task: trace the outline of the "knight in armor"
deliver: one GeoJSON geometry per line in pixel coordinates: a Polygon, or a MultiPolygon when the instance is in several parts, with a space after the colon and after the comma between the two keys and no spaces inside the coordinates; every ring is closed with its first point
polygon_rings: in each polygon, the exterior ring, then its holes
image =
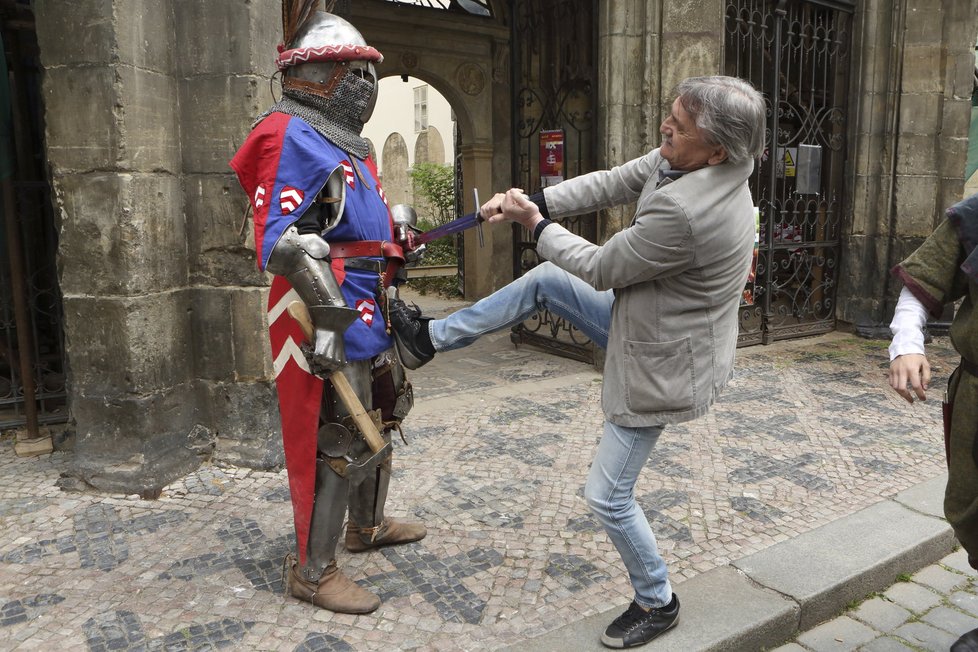
{"type": "Polygon", "coordinates": [[[283,74],[283,98],[258,117],[249,136],[230,162],[252,204],[258,266],[274,275],[268,301],[268,320],[296,536],[296,550],[286,559],[286,590],[294,597],[338,613],[368,613],[380,606],[380,599],[345,576],[336,564],[336,550],[346,514],[345,546],[352,553],[423,539],[425,526],[385,517],[384,510],[391,473],[390,436],[413,405],[411,388],[394,348],[383,304],[393,294],[405,253],[395,242],[393,218],[361,131],[377,100],[376,64],[383,58],[348,21],[316,9],[318,1],[283,0],[283,40],[276,63],[283,74]],[[342,374],[382,436],[384,447],[371,449],[333,372],[342,374]],[[290,312],[292,306],[305,304],[313,332],[311,343],[290,312]]]}

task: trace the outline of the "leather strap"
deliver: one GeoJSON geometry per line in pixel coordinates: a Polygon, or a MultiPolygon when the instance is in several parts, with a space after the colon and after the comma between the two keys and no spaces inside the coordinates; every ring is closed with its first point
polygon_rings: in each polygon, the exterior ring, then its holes
{"type": "Polygon", "coordinates": [[[374,272],[378,274],[382,274],[386,267],[386,262],[370,258],[343,258],[345,268],[350,269],[357,269],[374,272]]]}
{"type": "Polygon", "coordinates": [[[391,241],[353,241],[351,242],[329,242],[331,258],[352,258],[375,257],[405,259],[402,247],[391,241]]]}

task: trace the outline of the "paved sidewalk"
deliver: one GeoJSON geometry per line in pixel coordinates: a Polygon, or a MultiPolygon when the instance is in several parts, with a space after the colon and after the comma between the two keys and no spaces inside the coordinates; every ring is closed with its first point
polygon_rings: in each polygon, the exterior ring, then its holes
{"type": "MultiPolygon", "coordinates": [[[[381,609],[365,617],[333,614],[282,596],[281,563],[292,542],[286,474],[212,464],[167,487],[159,500],[60,491],[55,484],[71,459],[67,453],[24,459],[13,456],[11,438],[0,440],[0,650],[195,650],[221,648],[251,650],[600,650],[599,632],[632,598],[619,558],[583,502],[583,482],[601,428],[600,375],[587,365],[511,344],[505,331],[465,349],[440,355],[412,376],[417,402],[404,427],[410,445],[395,444],[395,473],[388,514],[424,520],[430,535],[416,544],[358,555],[339,552],[340,567],[384,599],[381,609]]],[[[842,611],[847,604],[949,554],[953,541],[935,506],[944,468],[938,400],[909,406],[885,385],[885,343],[835,334],[738,351],[738,376],[708,417],[666,430],[638,485],[638,499],[651,520],[683,604],[682,623],[647,650],[770,649],[842,611]]],[[[931,345],[936,399],[955,359],[945,338],[931,345]]],[[[417,297],[427,313],[443,314],[462,304],[417,297]]]]}
{"type": "Polygon", "coordinates": [[[804,633],[793,642],[777,648],[776,652],[840,652],[854,650],[869,652],[909,652],[913,650],[947,650],[962,633],[978,628],[978,589],[974,570],[967,564],[967,554],[960,550],[912,574],[902,575],[899,581],[879,592],[874,592],[841,615],[804,633]]]}

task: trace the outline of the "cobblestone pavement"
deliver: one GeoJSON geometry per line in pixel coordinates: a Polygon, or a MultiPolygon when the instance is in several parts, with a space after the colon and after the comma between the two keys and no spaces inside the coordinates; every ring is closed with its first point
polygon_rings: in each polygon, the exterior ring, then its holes
{"type": "MultiPolygon", "coordinates": [[[[264,472],[212,464],[172,484],[153,502],[130,496],[61,492],[55,483],[71,461],[68,453],[25,459],[14,457],[9,436],[0,448],[0,650],[196,650],[222,648],[257,650],[488,650],[514,644],[584,617],[627,604],[631,597],[626,576],[614,549],[588,511],[582,495],[586,471],[601,428],[600,377],[590,366],[512,344],[503,332],[465,349],[441,355],[413,375],[417,405],[404,424],[409,446],[397,443],[389,515],[422,519],[430,529],[426,540],[357,556],[341,550],[338,561],[349,575],[383,597],[383,607],[367,616],[333,614],[283,596],[281,561],[292,545],[286,472],[264,472]]],[[[909,406],[885,385],[885,344],[834,334],[739,351],[737,377],[708,417],[666,430],[636,489],[676,583],[866,507],[943,471],[938,399],[909,406]]],[[[937,399],[955,358],[944,337],[930,347],[937,399]]],[[[419,300],[428,313],[454,307],[419,300]]]]}
{"type": "Polygon", "coordinates": [[[911,575],[907,575],[883,592],[872,594],[843,614],[802,634],[793,642],[777,648],[774,652],[842,652],[856,650],[867,652],[908,652],[918,650],[947,650],[961,634],[978,627],[978,584],[974,570],[968,565],[966,554],[960,549],[939,562],[926,567],[911,575]]]}

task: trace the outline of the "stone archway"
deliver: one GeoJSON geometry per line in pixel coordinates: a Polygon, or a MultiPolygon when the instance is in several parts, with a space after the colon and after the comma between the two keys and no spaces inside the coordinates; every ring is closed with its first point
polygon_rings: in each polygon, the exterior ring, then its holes
{"type": "MultiPolygon", "coordinates": [[[[367,42],[383,53],[384,61],[377,66],[380,77],[409,75],[425,82],[444,96],[453,109],[461,136],[459,152],[462,162],[462,205],[466,212],[475,210],[472,188],[477,188],[482,198],[511,185],[509,54],[509,29],[498,11],[495,18],[476,17],[453,13],[394,7],[389,2],[369,1],[354,3],[347,18],[358,27],[367,42]]],[[[480,247],[476,233],[465,234],[465,297],[471,299],[481,298],[512,279],[512,250],[511,235],[508,229],[485,229],[484,246],[480,247]]]]}

